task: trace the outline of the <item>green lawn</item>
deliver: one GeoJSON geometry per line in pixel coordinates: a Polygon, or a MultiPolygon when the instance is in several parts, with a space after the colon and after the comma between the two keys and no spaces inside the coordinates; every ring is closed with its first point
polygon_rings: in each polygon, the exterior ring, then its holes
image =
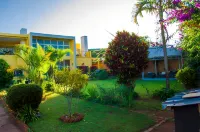
{"type": "MultiPolygon", "coordinates": [[[[145,89],[148,89],[149,93],[152,94],[152,92],[156,90],[161,88],[161,86],[165,86],[165,80],[153,80],[149,81],[145,80],[137,80],[136,82],[136,86],[135,91],[142,97],[146,97],[147,95],[147,90],[145,89]]],[[[104,88],[114,88],[116,83],[116,79],[110,79],[106,80],[103,80],[89,81],[87,86],[85,87],[92,87],[94,85],[98,85],[104,88]]],[[[183,89],[183,87],[180,83],[175,80],[171,81],[170,80],[170,84],[171,88],[178,90],[178,91],[183,89]]]]}
{"type": "Polygon", "coordinates": [[[83,121],[77,123],[69,124],[61,122],[58,118],[62,115],[67,113],[67,102],[65,97],[61,95],[55,94],[51,94],[53,95],[48,96],[48,99],[40,104],[40,111],[42,114],[42,118],[35,122],[30,123],[29,125],[32,130],[36,132],[137,132],[149,127],[149,126],[154,124],[154,121],[146,115],[140,114],[133,112],[128,111],[128,109],[103,105],[78,99],[73,99],[73,111],[75,112],[79,112],[85,114],[85,117],[83,121]]]}

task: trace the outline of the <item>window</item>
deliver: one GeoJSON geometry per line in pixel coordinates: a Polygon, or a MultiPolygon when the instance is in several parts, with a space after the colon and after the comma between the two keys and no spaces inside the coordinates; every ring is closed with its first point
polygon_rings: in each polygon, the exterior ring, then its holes
{"type": "Polygon", "coordinates": [[[42,39],[38,39],[37,42],[40,44],[44,44],[44,41],[42,39]]]}
{"type": "Polygon", "coordinates": [[[53,45],[57,45],[57,41],[55,40],[51,40],[51,44],[53,45]]]}
{"type": "MultiPolygon", "coordinates": [[[[55,40],[45,39],[46,40],[40,39],[32,39],[32,47],[36,47],[35,48],[37,47],[37,43],[41,45],[42,48],[46,50],[48,45],[49,45],[56,49],[69,49],[70,47],[69,42],[68,41],[58,40],[59,41],[55,40]]],[[[67,53],[66,56],[70,56],[70,53],[67,53]]]]}
{"type": "Polygon", "coordinates": [[[37,43],[36,39],[32,39],[32,43],[37,43]]]}
{"type": "Polygon", "coordinates": [[[31,44],[33,45],[31,46],[36,48],[37,46],[37,44],[31,44]]]}
{"type": "Polygon", "coordinates": [[[63,45],[58,45],[58,49],[63,49],[63,45]]]}
{"type": "Polygon", "coordinates": [[[69,68],[70,66],[70,60],[65,60],[57,63],[58,69],[69,68]]]}
{"type": "Polygon", "coordinates": [[[68,45],[64,45],[63,49],[64,48],[65,49],[69,49],[69,46],[68,45]]]}
{"type": "Polygon", "coordinates": [[[44,40],[45,45],[46,44],[50,44],[50,40],[44,40]]]}
{"type": "Polygon", "coordinates": [[[63,45],[63,41],[58,41],[58,45],[63,45]]]}

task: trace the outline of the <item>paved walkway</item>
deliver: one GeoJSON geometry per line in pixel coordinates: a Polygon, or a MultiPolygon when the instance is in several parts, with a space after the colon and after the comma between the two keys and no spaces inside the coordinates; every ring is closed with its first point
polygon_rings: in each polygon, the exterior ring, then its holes
{"type": "Polygon", "coordinates": [[[2,106],[1,104],[0,107],[0,132],[21,132],[21,131],[14,123],[9,117],[8,112],[7,114],[2,106]]]}

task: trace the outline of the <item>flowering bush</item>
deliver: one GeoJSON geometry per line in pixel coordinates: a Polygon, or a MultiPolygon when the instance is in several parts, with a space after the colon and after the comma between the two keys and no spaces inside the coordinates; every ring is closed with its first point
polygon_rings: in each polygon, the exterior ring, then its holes
{"type": "Polygon", "coordinates": [[[175,21],[178,20],[180,22],[187,21],[185,20],[190,20],[193,14],[199,13],[200,7],[200,2],[192,0],[188,1],[190,0],[173,0],[172,3],[174,7],[174,9],[173,9],[169,12],[169,16],[167,20],[165,21],[171,21],[171,22],[175,20],[175,21]]]}

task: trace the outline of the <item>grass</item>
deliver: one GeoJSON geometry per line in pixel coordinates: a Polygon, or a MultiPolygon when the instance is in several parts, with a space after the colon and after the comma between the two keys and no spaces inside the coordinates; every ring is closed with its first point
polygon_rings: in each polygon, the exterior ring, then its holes
{"type": "MultiPolygon", "coordinates": [[[[136,82],[136,86],[135,90],[141,97],[146,98],[147,96],[147,90],[145,89],[148,89],[150,95],[152,95],[153,91],[160,89],[162,86],[165,87],[165,81],[163,80],[149,80],[151,81],[145,80],[137,80],[136,82]]],[[[101,87],[106,89],[109,88],[114,88],[116,83],[116,79],[109,79],[107,80],[99,80],[89,81],[87,87],[86,85],[86,89],[88,87],[93,87],[93,85],[97,85],[101,86],[101,87]]],[[[182,90],[183,88],[183,86],[175,80],[171,81],[170,82],[170,87],[177,90],[178,91],[182,90]]]]}
{"type": "Polygon", "coordinates": [[[40,111],[42,114],[42,118],[35,122],[30,123],[29,125],[32,130],[36,132],[45,132],[43,131],[52,132],[106,132],[135,132],[143,130],[144,128],[148,128],[149,126],[154,124],[154,121],[149,117],[143,114],[141,114],[129,111],[128,109],[103,105],[79,99],[73,99],[73,111],[75,112],[79,112],[85,114],[85,118],[81,122],[69,124],[61,122],[58,118],[63,115],[67,113],[67,102],[65,97],[61,95],[56,94],[52,94],[48,96],[46,101],[42,102],[40,105],[40,111]]]}

